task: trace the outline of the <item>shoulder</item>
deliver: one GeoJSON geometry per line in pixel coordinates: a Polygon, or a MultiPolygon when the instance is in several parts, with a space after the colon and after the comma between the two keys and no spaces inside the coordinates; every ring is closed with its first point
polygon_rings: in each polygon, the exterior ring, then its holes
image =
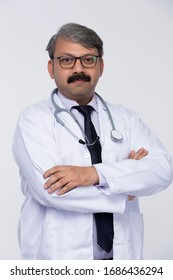
{"type": "Polygon", "coordinates": [[[131,109],[128,108],[120,104],[114,104],[105,100],[104,101],[103,99],[104,103],[98,98],[97,100],[100,105],[99,107],[102,107],[105,111],[109,110],[112,116],[117,118],[117,117],[121,119],[129,119],[139,117],[137,113],[131,109]]]}
{"type": "Polygon", "coordinates": [[[51,109],[50,103],[50,99],[46,99],[48,100],[43,100],[36,103],[32,104],[28,106],[19,114],[19,118],[23,117],[24,118],[31,117],[35,117],[40,115],[42,117],[50,115],[51,109]]]}
{"type": "Polygon", "coordinates": [[[44,100],[39,102],[38,102],[34,104],[32,104],[26,107],[20,114],[20,116],[26,117],[27,116],[31,116],[37,114],[45,114],[49,112],[50,112],[49,100],[44,100]]]}
{"type": "Polygon", "coordinates": [[[35,126],[49,126],[52,124],[53,116],[53,115],[50,104],[50,100],[48,99],[49,100],[44,100],[34,104],[28,106],[19,114],[18,123],[20,125],[25,125],[29,127],[31,124],[35,126]]]}
{"type": "Polygon", "coordinates": [[[123,122],[124,122],[128,125],[136,125],[143,122],[141,118],[138,113],[133,110],[126,107],[122,105],[117,105],[109,103],[107,103],[111,113],[114,119],[117,118],[123,122]]]}

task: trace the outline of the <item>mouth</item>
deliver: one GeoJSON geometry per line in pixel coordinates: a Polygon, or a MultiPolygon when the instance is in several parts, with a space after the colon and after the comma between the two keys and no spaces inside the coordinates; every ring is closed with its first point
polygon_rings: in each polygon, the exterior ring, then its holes
{"type": "Polygon", "coordinates": [[[81,73],[79,74],[75,74],[69,77],[67,81],[67,83],[70,83],[68,84],[75,82],[90,82],[91,79],[90,76],[83,74],[85,73],[81,73]]]}

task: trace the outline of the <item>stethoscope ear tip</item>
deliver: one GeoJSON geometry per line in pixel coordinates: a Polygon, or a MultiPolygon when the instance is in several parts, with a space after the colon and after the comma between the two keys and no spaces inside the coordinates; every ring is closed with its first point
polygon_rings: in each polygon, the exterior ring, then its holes
{"type": "Polygon", "coordinates": [[[79,143],[85,145],[86,143],[81,139],[79,139],[79,143]]]}

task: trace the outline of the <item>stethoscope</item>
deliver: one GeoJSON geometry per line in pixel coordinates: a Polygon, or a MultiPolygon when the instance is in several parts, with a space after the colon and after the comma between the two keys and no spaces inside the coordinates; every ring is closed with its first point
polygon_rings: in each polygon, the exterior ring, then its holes
{"type": "MultiPolygon", "coordinates": [[[[55,101],[54,96],[57,94],[58,90],[57,88],[52,91],[51,98],[52,104],[53,104],[55,109],[54,114],[56,121],[64,127],[79,143],[85,145],[90,146],[95,144],[99,139],[99,137],[97,137],[95,141],[93,143],[89,143],[89,142],[85,133],[79,122],[76,117],[70,110],[63,108],[59,107],[55,101]],[[67,127],[65,123],[59,118],[58,114],[62,113],[63,112],[68,113],[78,125],[85,139],[85,141],[84,141],[81,139],[75,134],[73,132],[69,127],[67,127]]],[[[114,124],[113,119],[107,104],[105,101],[99,94],[95,93],[100,100],[104,106],[108,114],[112,129],[110,132],[111,140],[114,142],[120,141],[124,138],[123,137],[122,133],[117,130],[116,129],[114,124]]]]}

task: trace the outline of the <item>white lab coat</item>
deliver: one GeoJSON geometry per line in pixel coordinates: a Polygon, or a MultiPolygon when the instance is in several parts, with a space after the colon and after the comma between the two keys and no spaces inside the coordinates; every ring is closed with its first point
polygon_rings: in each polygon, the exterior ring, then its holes
{"type": "MultiPolygon", "coordinates": [[[[79,187],[61,196],[54,194],[48,194],[44,187],[43,172],[56,165],[68,165],[91,166],[91,160],[89,152],[86,146],[78,143],[76,139],[65,130],[61,125],[57,123],[53,114],[54,108],[50,99],[29,107],[20,115],[14,138],[13,153],[20,170],[22,191],[26,197],[21,212],[18,232],[22,259],[72,259],[89,260],[93,259],[93,212],[114,212],[114,232],[113,259],[141,259],[143,246],[143,217],[139,209],[138,198],[131,201],[127,201],[127,195],[144,196],[155,194],[169,186],[171,182],[171,158],[159,141],[135,113],[122,107],[108,104],[117,129],[123,134],[123,141],[114,143],[110,138],[111,125],[106,110],[97,96],[100,130],[100,139],[102,147],[102,159],[103,163],[97,164],[97,168],[109,184],[105,187],[99,186],[79,187]],[[131,160],[127,159],[131,149],[137,150],[142,146],[149,151],[149,155],[141,160],[131,160]]],[[[84,139],[78,126],[67,113],[61,113],[61,118],[66,124],[79,138],[84,139]]],[[[56,101],[60,107],[63,107],[57,95],[56,101]]]]}

